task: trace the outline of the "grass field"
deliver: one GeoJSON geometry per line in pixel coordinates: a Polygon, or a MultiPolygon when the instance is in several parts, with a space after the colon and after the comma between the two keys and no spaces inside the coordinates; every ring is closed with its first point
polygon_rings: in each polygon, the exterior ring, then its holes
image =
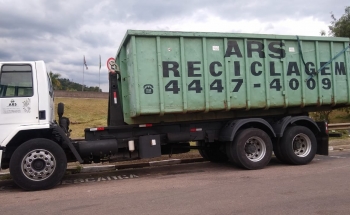
{"type": "MultiPolygon", "coordinates": [[[[64,116],[69,118],[71,123],[70,128],[72,130],[71,137],[74,138],[79,138],[84,137],[84,129],[89,127],[93,127],[106,126],[107,124],[108,103],[108,99],[95,99],[73,98],[55,98],[55,107],[57,111],[57,104],[61,102],[65,104],[65,109],[64,116]]],[[[56,120],[58,120],[57,112],[55,113],[56,120]]]]}
{"type": "MultiPolygon", "coordinates": [[[[84,128],[106,126],[107,124],[108,103],[108,99],[95,99],[73,98],[55,98],[55,108],[59,102],[65,103],[65,112],[64,116],[68,117],[70,119],[71,123],[70,129],[72,129],[71,138],[79,138],[84,137],[84,128]]],[[[344,123],[350,121],[350,114],[349,114],[342,110],[334,110],[330,115],[330,123],[344,123]]],[[[56,119],[58,119],[57,114],[56,115],[56,119]]]]}

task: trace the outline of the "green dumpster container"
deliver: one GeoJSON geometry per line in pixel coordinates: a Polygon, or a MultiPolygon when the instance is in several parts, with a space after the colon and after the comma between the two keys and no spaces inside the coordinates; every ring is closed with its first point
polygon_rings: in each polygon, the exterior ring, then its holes
{"type": "Polygon", "coordinates": [[[128,30],[117,53],[116,61],[120,68],[120,85],[125,123],[131,124],[199,120],[291,114],[300,114],[305,112],[323,110],[346,106],[350,104],[350,90],[349,74],[350,70],[349,45],[349,38],[296,36],[252,34],[154,31],[153,31],[128,30]]]}

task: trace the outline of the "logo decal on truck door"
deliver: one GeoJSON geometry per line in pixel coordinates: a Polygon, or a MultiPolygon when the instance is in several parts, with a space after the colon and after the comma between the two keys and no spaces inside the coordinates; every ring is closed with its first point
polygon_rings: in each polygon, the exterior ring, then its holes
{"type": "Polygon", "coordinates": [[[18,104],[17,106],[17,102],[13,99],[6,100],[9,102],[6,102],[6,101],[2,103],[2,113],[5,114],[10,114],[21,113],[21,109],[20,108],[18,104]]]}
{"type": "Polygon", "coordinates": [[[8,106],[15,107],[13,106],[17,106],[17,102],[16,104],[15,100],[12,99],[9,104],[8,106]]]}
{"type": "Polygon", "coordinates": [[[29,98],[24,99],[20,98],[22,99],[8,99],[8,102],[6,102],[2,103],[1,108],[2,110],[0,111],[4,114],[12,114],[27,113],[31,113],[31,99],[29,98]]]}
{"type": "Polygon", "coordinates": [[[30,102],[30,98],[29,98],[22,102],[23,104],[23,108],[24,112],[29,113],[31,112],[30,102]]]}

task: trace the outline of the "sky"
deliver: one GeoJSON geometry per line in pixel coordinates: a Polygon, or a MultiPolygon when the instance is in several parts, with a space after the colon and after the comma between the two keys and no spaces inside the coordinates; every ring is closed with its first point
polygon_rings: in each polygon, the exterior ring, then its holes
{"type": "Polygon", "coordinates": [[[184,31],[219,32],[273,34],[319,36],[322,29],[328,33],[332,12],[337,19],[345,13],[345,7],[350,5],[349,0],[294,0],[290,1],[274,0],[179,0],[175,1],[169,0],[68,0],[51,1],[46,0],[0,0],[0,61],[21,61],[44,60],[48,70],[72,81],[89,86],[100,86],[104,92],[108,92],[108,71],[106,65],[107,58],[115,57],[127,29],[140,30],[184,31]],[[84,55],[88,68],[83,75],[83,61],[84,55]],[[99,72],[99,55],[101,55],[102,66],[99,72]]]}

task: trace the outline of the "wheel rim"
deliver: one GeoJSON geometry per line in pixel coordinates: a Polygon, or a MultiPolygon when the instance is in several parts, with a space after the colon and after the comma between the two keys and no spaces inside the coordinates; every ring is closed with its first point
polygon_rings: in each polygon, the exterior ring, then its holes
{"type": "Polygon", "coordinates": [[[250,138],[245,142],[245,147],[246,157],[250,160],[254,162],[257,162],[261,160],[265,157],[266,153],[266,146],[265,142],[259,137],[255,136],[250,138]]]}
{"type": "Polygon", "coordinates": [[[306,157],[310,152],[312,147],[311,145],[311,141],[309,137],[305,134],[301,133],[299,134],[297,134],[293,139],[293,149],[295,154],[299,157],[306,157]]]}
{"type": "Polygon", "coordinates": [[[51,176],[54,171],[56,167],[56,162],[55,158],[49,151],[42,149],[37,149],[30,152],[25,155],[22,161],[22,171],[25,176],[29,179],[35,181],[41,181],[46,179],[51,176]]]}

